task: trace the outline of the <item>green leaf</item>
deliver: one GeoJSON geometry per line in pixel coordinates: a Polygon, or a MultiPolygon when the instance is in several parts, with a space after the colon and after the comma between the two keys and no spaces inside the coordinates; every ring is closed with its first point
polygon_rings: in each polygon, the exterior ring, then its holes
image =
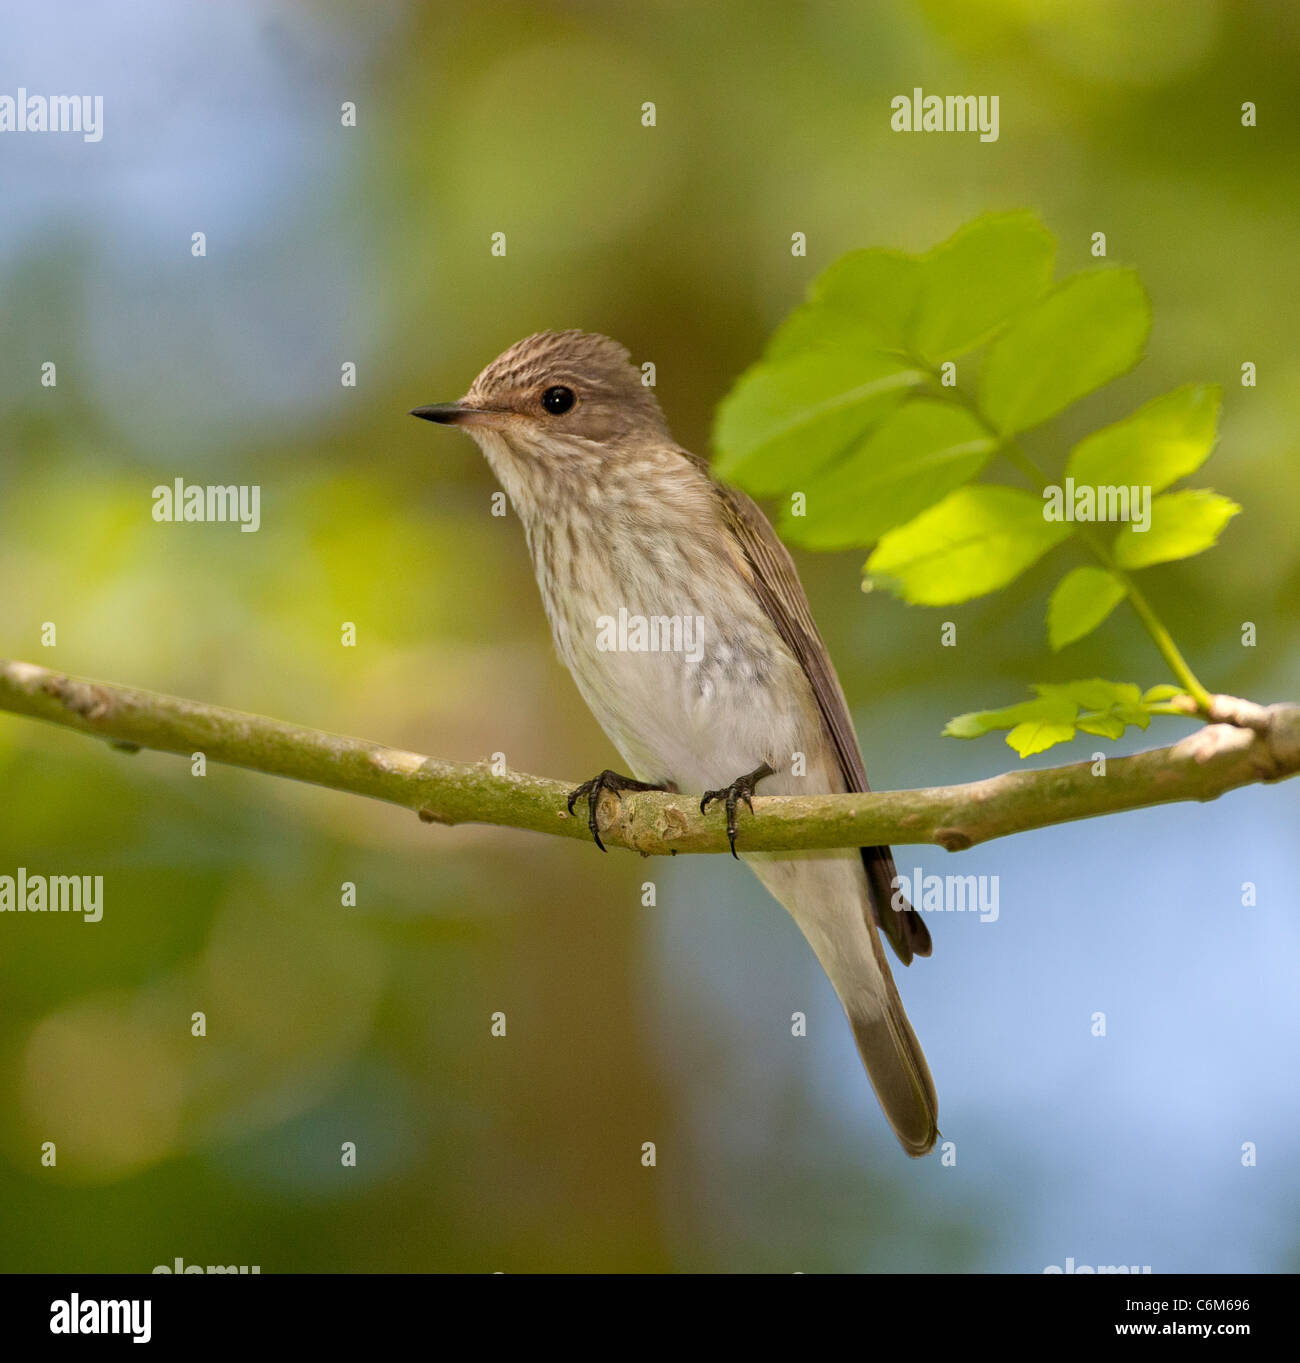
{"type": "Polygon", "coordinates": [[[943,732],[947,736],[969,739],[981,736],[994,730],[1011,729],[1021,724],[1039,721],[1059,723],[1072,722],[1077,711],[1077,704],[1066,696],[1041,697],[992,710],[962,714],[949,721],[943,732]]]}
{"type": "Polygon", "coordinates": [[[1217,385],[1188,385],[1150,401],[1129,417],[1092,434],[1075,446],[1067,463],[1066,474],[1078,484],[1148,487],[1155,494],[1199,468],[1214,446],[1222,392],[1217,385]]]}
{"type": "Polygon", "coordinates": [[[1095,678],[1064,683],[1035,685],[1036,699],[996,710],[973,712],[955,717],[945,728],[945,735],[970,739],[1000,728],[1009,730],[1006,741],[1022,758],[1073,738],[1077,730],[1113,739],[1120,738],[1130,724],[1145,730],[1150,722],[1151,714],[1136,685],[1095,678]]]}
{"type": "Polygon", "coordinates": [[[923,373],[879,352],[833,349],[796,354],[775,362],[762,362],[746,372],[721,404],[715,425],[716,474],[758,495],[774,495],[805,478],[837,456],[902,399],[907,390],[925,379],[923,373]]]}
{"type": "Polygon", "coordinates": [[[1086,566],[1073,569],[1057,585],[1049,601],[1047,618],[1049,645],[1055,651],[1085,636],[1103,622],[1127,593],[1124,584],[1110,572],[1096,567],[1086,566]]]}
{"type": "Polygon", "coordinates": [[[1160,684],[1150,688],[1142,694],[1142,701],[1144,705],[1160,704],[1166,703],[1179,695],[1185,694],[1185,688],[1171,684],[1160,684]]]}
{"type": "Polygon", "coordinates": [[[1145,731],[1150,726],[1151,714],[1142,702],[1130,703],[1116,703],[1111,706],[1081,713],[1077,721],[1077,726],[1080,730],[1114,739],[1121,738],[1127,726],[1135,726],[1145,731]]]}
{"type": "Polygon", "coordinates": [[[920,284],[920,260],[895,251],[871,249],[852,252],[833,263],[811,284],[807,302],[790,314],[768,343],[764,357],[771,361],[811,349],[835,346],[899,351],[905,349],[908,324],[917,303],[920,284]]]}
{"type": "Polygon", "coordinates": [[[954,404],[919,398],[895,410],[855,451],[826,470],[806,488],[806,515],[784,514],[778,529],[787,540],[820,550],[870,545],[886,531],[915,516],[976,475],[988,461],[997,445],[974,416],[954,404]]]}
{"type": "Polygon", "coordinates": [[[1082,731],[1114,740],[1122,737],[1126,728],[1125,721],[1117,715],[1106,712],[1090,712],[1079,716],[1076,727],[1082,731]]]}
{"type": "Polygon", "coordinates": [[[1074,737],[1076,727],[1073,722],[1055,721],[1047,719],[1035,719],[1018,725],[1007,734],[1006,742],[1023,758],[1047,749],[1058,743],[1069,741],[1074,737]]]}
{"type": "Polygon", "coordinates": [[[883,586],[912,603],[934,605],[951,604],[971,599],[1003,587],[1071,531],[1069,524],[1045,521],[1041,499],[1028,493],[1004,486],[982,484],[960,488],[908,523],[885,534],[865,565],[869,584],[883,586]]]}
{"type": "Polygon", "coordinates": [[[1033,213],[1020,213],[984,215],[965,226],[922,258],[920,302],[910,331],[913,351],[936,363],[974,349],[1047,290],[1051,280],[1056,241],[1033,213]]]}
{"type": "Polygon", "coordinates": [[[1134,569],[1193,556],[1213,546],[1229,520],[1241,511],[1241,507],[1230,499],[1209,491],[1197,490],[1163,494],[1152,501],[1149,530],[1139,531],[1131,524],[1124,525],[1116,536],[1112,550],[1115,561],[1120,567],[1134,569]]]}
{"type": "Polygon", "coordinates": [[[1102,710],[1117,706],[1139,705],[1141,698],[1140,688],[1133,683],[1117,683],[1098,678],[1092,678],[1065,683],[1036,684],[1033,689],[1041,698],[1070,702],[1085,710],[1102,710]]]}
{"type": "Polygon", "coordinates": [[[997,429],[1008,435],[1038,424],[1130,368],[1140,358],[1150,326],[1150,306],[1135,271],[1125,269],[1107,269],[1074,274],[1047,297],[1016,319],[989,350],[980,382],[981,409],[997,429]]]}
{"type": "Polygon", "coordinates": [[[964,714],[950,720],[944,731],[945,735],[967,739],[977,737],[994,730],[1009,730],[1007,741],[1022,757],[1073,737],[1077,703],[1064,696],[1040,696],[1033,700],[994,710],[964,714]]]}
{"type": "Polygon", "coordinates": [[[1118,705],[1110,712],[1122,720],[1128,725],[1137,727],[1145,731],[1149,726],[1151,718],[1150,710],[1141,702],[1133,705],[1118,705]]]}

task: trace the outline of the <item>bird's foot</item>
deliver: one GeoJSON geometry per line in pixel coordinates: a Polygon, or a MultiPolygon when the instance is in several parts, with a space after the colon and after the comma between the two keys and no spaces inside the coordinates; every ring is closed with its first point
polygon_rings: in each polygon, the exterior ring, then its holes
{"type": "Polygon", "coordinates": [[[756,784],[762,779],[774,774],[774,770],[765,762],[752,772],[737,779],[725,788],[706,792],[700,802],[701,813],[706,813],[709,803],[720,800],[724,801],[727,818],[727,832],[732,854],[738,860],[735,844],[737,832],[737,802],[742,799],[753,813],[752,798],[756,784]]]}
{"type": "Polygon", "coordinates": [[[573,815],[575,804],[579,798],[586,797],[588,809],[588,826],[596,844],[602,851],[606,851],[599,834],[597,813],[601,792],[608,791],[617,797],[620,791],[663,791],[671,788],[666,785],[641,782],[607,769],[594,778],[581,784],[570,793],[567,800],[568,812],[573,815]]]}

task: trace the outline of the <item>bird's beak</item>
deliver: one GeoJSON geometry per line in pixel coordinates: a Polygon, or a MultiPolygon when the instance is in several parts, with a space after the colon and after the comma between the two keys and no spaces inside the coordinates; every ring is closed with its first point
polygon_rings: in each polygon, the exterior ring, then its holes
{"type": "Polygon", "coordinates": [[[497,409],[485,408],[462,400],[456,402],[418,407],[411,410],[410,414],[419,418],[442,424],[476,424],[480,419],[497,415],[497,409]]]}

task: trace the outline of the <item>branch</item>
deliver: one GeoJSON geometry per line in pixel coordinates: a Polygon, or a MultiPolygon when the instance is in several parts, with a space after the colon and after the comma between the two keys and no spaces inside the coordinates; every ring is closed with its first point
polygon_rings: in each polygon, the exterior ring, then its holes
{"type": "MultiPolygon", "coordinates": [[[[1211,800],[1241,785],[1282,780],[1300,772],[1300,705],[1261,706],[1227,696],[1211,697],[1210,724],[1171,746],[1107,761],[1105,776],[1093,776],[1091,763],[1009,773],[963,785],[870,794],[754,797],[754,816],[743,821],[740,842],[746,850],[761,851],[934,843],[953,851],[1017,832],[1161,803],[1211,800]]],[[[66,676],[32,664],[0,660],[0,709],[74,729],[131,750],[142,747],[188,755],[200,751],[212,760],[416,809],[426,821],[450,824],[476,821],[589,840],[584,807],[568,815],[565,783],[512,772],[496,775],[488,763],[459,764],[195,701],[66,676]]],[[[696,797],[655,793],[603,795],[599,821],[604,842],[648,854],[728,851],[721,814],[700,815],[696,797]]]]}

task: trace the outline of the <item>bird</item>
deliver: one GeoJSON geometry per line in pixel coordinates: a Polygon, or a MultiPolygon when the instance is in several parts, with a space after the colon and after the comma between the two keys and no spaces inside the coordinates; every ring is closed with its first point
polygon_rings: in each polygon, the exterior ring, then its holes
{"type": "MultiPolygon", "coordinates": [[[[701,795],[701,809],[723,805],[732,854],[741,835],[738,809],[762,782],[765,795],[868,791],[865,768],[845,697],[793,562],[757,503],[713,477],[708,462],[674,441],[655,395],[623,345],[603,335],[577,329],[535,333],[511,346],[481,371],[460,400],[414,408],[413,416],[460,429],[474,439],[521,522],[556,649],[591,712],[632,774],[607,769],[571,792],[568,808],[585,799],[590,832],[601,847],[596,808],[603,793],[655,789],[701,795]]],[[[926,1155],[937,1140],[937,1090],[904,1008],[880,940],[882,931],[903,965],[932,951],[927,927],[899,889],[891,849],[880,847],[745,854],[741,857],[798,925],[839,998],[879,1104],[908,1156],[926,1155]]]]}

